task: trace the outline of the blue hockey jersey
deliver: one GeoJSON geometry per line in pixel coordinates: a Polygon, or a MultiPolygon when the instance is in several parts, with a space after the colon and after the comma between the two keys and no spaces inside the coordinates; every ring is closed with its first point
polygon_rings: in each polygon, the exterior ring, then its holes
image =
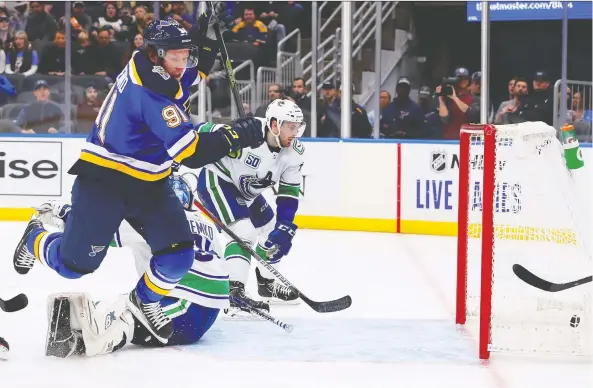
{"type": "Polygon", "coordinates": [[[144,181],[155,181],[165,178],[170,174],[173,162],[179,163],[195,152],[199,137],[189,117],[189,88],[206,76],[196,68],[188,68],[179,81],[172,77],[160,66],[155,66],[143,52],[136,51],[126,67],[118,76],[115,84],[107,96],[98,114],[93,127],[81,152],[80,159],[91,164],[120,172],[144,181]]]}

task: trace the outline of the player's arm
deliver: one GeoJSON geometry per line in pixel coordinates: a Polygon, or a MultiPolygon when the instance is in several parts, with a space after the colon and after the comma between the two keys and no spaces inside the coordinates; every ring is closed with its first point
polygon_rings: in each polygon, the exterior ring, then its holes
{"type": "Polygon", "coordinates": [[[192,168],[199,168],[220,159],[229,153],[242,148],[250,147],[255,148],[262,144],[264,140],[264,133],[259,122],[252,118],[237,119],[230,125],[225,125],[212,132],[198,134],[188,116],[175,105],[165,98],[152,92],[147,91],[140,94],[143,120],[155,135],[163,141],[169,155],[176,163],[180,163],[192,168]]]}
{"type": "Polygon", "coordinates": [[[266,255],[272,260],[279,260],[289,252],[292,246],[292,240],[296,233],[298,226],[293,222],[298,208],[302,177],[303,158],[304,146],[296,139],[292,146],[296,152],[293,156],[295,161],[281,174],[276,202],[277,206],[276,221],[274,229],[268,236],[268,238],[263,247],[267,251],[266,255]]]}

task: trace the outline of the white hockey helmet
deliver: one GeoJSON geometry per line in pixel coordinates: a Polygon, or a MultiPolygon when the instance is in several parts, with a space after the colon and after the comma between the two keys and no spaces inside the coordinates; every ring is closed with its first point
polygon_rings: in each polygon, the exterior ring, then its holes
{"type": "Polygon", "coordinates": [[[302,110],[293,101],[281,99],[276,99],[269,104],[267,108],[265,117],[267,126],[274,137],[279,147],[282,147],[279,138],[283,126],[292,132],[293,130],[296,137],[300,137],[303,133],[306,127],[302,110]],[[272,129],[272,120],[276,120],[278,129],[278,133],[274,133],[272,129]]]}

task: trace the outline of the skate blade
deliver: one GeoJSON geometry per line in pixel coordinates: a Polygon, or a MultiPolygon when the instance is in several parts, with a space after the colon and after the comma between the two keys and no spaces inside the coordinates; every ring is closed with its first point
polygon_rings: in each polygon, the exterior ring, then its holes
{"type": "Polygon", "coordinates": [[[226,321],[260,321],[264,320],[264,319],[256,315],[234,308],[226,309],[222,313],[221,318],[226,321]]]}
{"type": "Polygon", "coordinates": [[[280,299],[274,298],[262,298],[262,301],[270,305],[279,306],[294,306],[299,305],[301,304],[301,300],[297,298],[297,299],[289,301],[285,301],[280,299]]]}

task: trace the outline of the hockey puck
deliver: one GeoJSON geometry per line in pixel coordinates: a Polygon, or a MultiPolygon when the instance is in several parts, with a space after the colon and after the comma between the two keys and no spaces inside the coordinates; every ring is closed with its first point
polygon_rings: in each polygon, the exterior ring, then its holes
{"type": "Polygon", "coordinates": [[[576,315],[575,315],[571,318],[570,322],[570,326],[574,328],[578,327],[578,326],[580,322],[580,317],[576,315]]]}

